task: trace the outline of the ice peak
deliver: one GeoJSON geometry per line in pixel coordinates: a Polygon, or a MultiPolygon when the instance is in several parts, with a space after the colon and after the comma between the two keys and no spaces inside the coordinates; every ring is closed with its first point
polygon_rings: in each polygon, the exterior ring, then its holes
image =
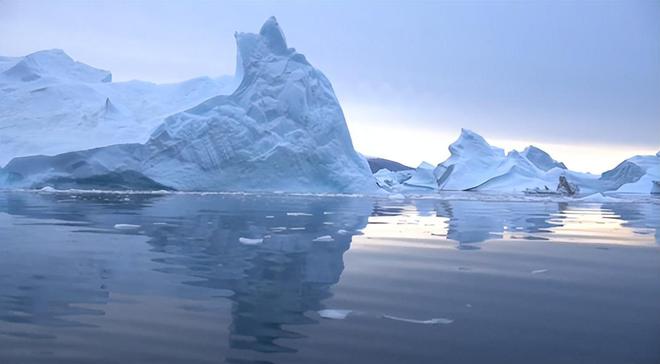
{"type": "Polygon", "coordinates": [[[269,17],[262,26],[259,33],[265,40],[271,50],[275,53],[285,53],[287,50],[287,46],[286,39],[283,32],[274,16],[269,17]]]}
{"type": "Polygon", "coordinates": [[[541,149],[532,145],[526,147],[521,154],[525,157],[537,167],[542,170],[547,171],[551,169],[556,167],[562,169],[567,169],[564,163],[554,160],[548,153],[541,149]]]}
{"type": "Polygon", "coordinates": [[[493,147],[480,135],[468,129],[462,128],[459,138],[448,147],[452,155],[457,155],[470,154],[474,152],[492,154],[503,155],[504,151],[498,148],[493,147]]]}
{"type": "Polygon", "coordinates": [[[269,17],[262,26],[258,34],[236,32],[235,36],[237,44],[237,65],[236,74],[237,78],[242,78],[247,69],[257,61],[268,59],[272,60],[278,56],[285,56],[293,54],[295,50],[287,48],[285,37],[275,17],[269,17]]]}
{"type": "Polygon", "coordinates": [[[110,72],[92,67],[82,63],[77,62],[61,49],[49,49],[35,52],[25,56],[13,66],[2,73],[10,79],[19,81],[28,82],[38,80],[45,78],[84,82],[111,82],[112,76],[110,72]]]}

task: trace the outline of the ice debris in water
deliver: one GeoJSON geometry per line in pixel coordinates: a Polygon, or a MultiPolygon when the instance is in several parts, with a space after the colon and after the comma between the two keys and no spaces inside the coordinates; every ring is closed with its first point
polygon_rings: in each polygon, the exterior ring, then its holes
{"type": "Polygon", "coordinates": [[[137,229],[141,227],[140,225],[130,224],[115,224],[114,227],[115,229],[122,230],[132,230],[137,229]]]}
{"type": "Polygon", "coordinates": [[[300,212],[286,212],[287,216],[313,216],[312,214],[300,212]]]}
{"type": "Polygon", "coordinates": [[[576,199],[576,200],[584,202],[600,203],[613,202],[625,202],[626,200],[609,196],[606,196],[601,193],[596,193],[580,198],[576,199]]]}
{"type": "Polygon", "coordinates": [[[395,194],[391,194],[387,197],[390,199],[397,200],[404,200],[405,198],[404,194],[396,193],[395,194]]]}
{"type": "Polygon", "coordinates": [[[268,219],[272,219],[276,216],[271,215],[267,215],[267,216],[264,217],[268,219]]]}
{"type": "Polygon", "coordinates": [[[240,237],[239,240],[240,243],[246,245],[257,245],[262,243],[264,239],[260,238],[250,238],[240,237]]]}
{"type": "Polygon", "coordinates": [[[315,242],[331,242],[335,240],[329,235],[325,235],[323,236],[318,237],[313,240],[315,242]]]}
{"type": "Polygon", "coordinates": [[[330,319],[341,320],[345,319],[348,315],[352,313],[352,310],[340,309],[326,309],[318,311],[319,316],[326,319],[330,319]]]}
{"type": "Polygon", "coordinates": [[[339,229],[337,232],[338,234],[345,235],[349,233],[348,231],[343,229],[339,229]]]}
{"type": "Polygon", "coordinates": [[[455,321],[450,319],[444,318],[433,318],[426,320],[419,320],[400,317],[389,315],[383,315],[384,318],[392,320],[405,322],[419,324],[450,324],[454,322],[455,321]]]}
{"type": "Polygon", "coordinates": [[[539,270],[535,270],[531,271],[531,274],[539,274],[543,273],[548,272],[548,269],[537,269],[539,270]]]}

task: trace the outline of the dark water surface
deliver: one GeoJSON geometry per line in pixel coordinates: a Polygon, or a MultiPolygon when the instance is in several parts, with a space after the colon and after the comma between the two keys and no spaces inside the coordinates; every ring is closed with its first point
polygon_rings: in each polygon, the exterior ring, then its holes
{"type": "Polygon", "coordinates": [[[0,363],[475,363],[660,363],[660,204],[655,202],[595,204],[421,200],[397,201],[350,197],[184,195],[84,195],[12,192],[0,194],[0,363]],[[351,310],[345,319],[321,318],[338,310],[351,310]]]}

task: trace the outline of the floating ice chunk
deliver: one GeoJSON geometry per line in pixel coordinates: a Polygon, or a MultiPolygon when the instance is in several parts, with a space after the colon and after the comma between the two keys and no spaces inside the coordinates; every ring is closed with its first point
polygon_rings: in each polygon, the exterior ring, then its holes
{"type": "Polygon", "coordinates": [[[300,212],[286,212],[287,216],[313,216],[312,214],[300,212]]]}
{"type": "Polygon", "coordinates": [[[404,194],[396,193],[395,194],[391,194],[387,197],[390,199],[397,200],[404,200],[405,198],[404,194]]]}
{"type": "Polygon", "coordinates": [[[58,191],[54,188],[50,186],[46,186],[42,188],[38,191],[45,192],[54,192],[58,191]]]}
{"type": "Polygon", "coordinates": [[[133,230],[137,229],[141,227],[141,225],[129,224],[115,224],[114,227],[115,229],[122,230],[133,230]]]}
{"type": "Polygon", "coordinates": [[[240,237],[239,240],[240,243],[246,245],[257,245],[262,243],[264,239],[260,238],[250,238],[240,237]]]}
{"type": "Polygon", "coordinates": [[[287,228],[282,226],[277,226],[279,227],[275,227],[269,228],[273,231],[277,231],[275,232],[287,230],[287,228]]]}
{"type": "Polygon", "coordinates": [[[535,270],[531,271],[531,274],[540,274],[550,271],[547,269],[537,269],[539,270],[535,270]]]}
{"type": "Polygon", "coordinates": [[[444,318],[434,318],[426,320],[419,320],[399,317],[395,316],[387,315],[383,315],[384,318],[392,320],[405,322],[419,324],[450,324],[454,322],[455,321],[450,319],[444,318]]]}
{"type": "Polygon", "coordinates": [[[348,231],[343,229],[339,229],[337,232],[338,234],[345,235],[349,233],[348,231]]]}
{"type": "Polygon", "coordinates": [[[334,212],[328,211],[324,211],[323,214],[326,215],[330,215],[334,214],[334,212]]]}
{"type": "Polygon", "coordinates": [[[288,229],[294,231],[299,231],[307,229],[304,227],[292,227],[288,229]]]}
{"type": "Polygon", "coordinates": [[[341,320],[345,319],[348,315],[352,313],[352,310],[340,309],[326,309],[318,311],[318,313],[322,318],[329,319],[341,320]]]}
{"type": "Polygon", "coordinates": [[[325,235],[323,236],[318,237],[313,240],[315,242],[331,242],[335,240],[329,235],[325,235]]]}
{"type": "Polygon", "coordinates": [[[268,219],[272,219],[276,216],[271,215],[267,215],[267,216],[264,217],[268,219]]]}
{"type": "Polygon", "coordinates": [[[334,225],[334,222],[330,221],[326,221],[322,223],[325,225],[334,225]]]}

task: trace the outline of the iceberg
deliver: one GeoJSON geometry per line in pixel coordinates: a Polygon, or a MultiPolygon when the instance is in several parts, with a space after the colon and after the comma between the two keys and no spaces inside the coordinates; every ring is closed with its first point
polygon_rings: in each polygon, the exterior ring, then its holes
{"type": "Polygon", "coordinates": [[[456,142],[452,143],[449,148],[451,154],[449,158],[437,166],[434,172],[439,190],[491,191],[513,193],[531,190],[540,191],[555,191],[559,181],[564,179],[570,183],[579,186],[582,192],[596,192],[599,188],[596,176],[585,173],[581,173],[568,170],[564,164],[555,160],[548,154],[539,148],[532,146],[527,147],[523,152],[513,151],[505,153],[503,149],[492,146],[480,135],[467,129],[462,129],[461,134],[456,142]]]}
{"type": "Polygon", "coordinates": [[[611,170],[605,172],[601,175],[600,179],[606,190],[612,190],[621,193],[641,193],[646,194],[653,193],[657,193],[658,185],[657,181],[660,181],[660,151],[654,155],[641,155],[635,156],[624,161],[611,170]]]}
{"type": "Polygon", "coordinates": [[[5,168],[5,173],[13,173],[19,180],[14,186],[38,188],[48,185],[56,187],[63,180],[68,186],[80,183],[83,189],[89,180],[99,181],[111,175],[127,188],[135,178],[141,183],[175,190],[232,191],[337,192],[377,192],[377,187],[366,160],[355,151],[341,108],[326,77],[311,65],[303,55],[288,47],[283,33],[275,17],[270,17],[258,33],[235,33],[238,48],[237,75],[241,76],[242,82],[231,95],[219,95],[185,111],[168,116],[144,144],[122,144],[61,154],[52,157],[38,156],[15,158],[5,168]]]}
{"type": "Polygon", "coordinates": [[[660,152],[651,156],[636,156],[621,163],[615,168],[599,176],[587,173],[582,173],[569,170],[565,164],[552,158],[548,153],[535,146],[529,146],[521,152],[514,150],[507,153],[502,149],[491,145],[480,135],[467,129],[462,129],[459,138],[449,146],[450,157],[436,167],[424,162],[414,170],[394,171],[382,169],[374,173],[379,187],[391,193],[429,193],[441,191],[478,191],[508,193],[521,193],[543,196],[584,196],[605,192],[634,193],[660,193],[660,152]]]}
{"type": "Polygon", "coordinates": [[[156,84],[140,81],[112,82],[112,75],[109,71],[98,69],[74,60],[62,50],[56,49],[36,52],[23,57],[0,57],[0,149],[0,165],[15,157],[39,154],[50,155],[122,143],[135,143],[145,141],[157,126],[169,115],[186,110],[213,96],[231,93],[237,87],[237,79],[232,76],[216,78],[202,77],[174,84],[156,84]]]}

